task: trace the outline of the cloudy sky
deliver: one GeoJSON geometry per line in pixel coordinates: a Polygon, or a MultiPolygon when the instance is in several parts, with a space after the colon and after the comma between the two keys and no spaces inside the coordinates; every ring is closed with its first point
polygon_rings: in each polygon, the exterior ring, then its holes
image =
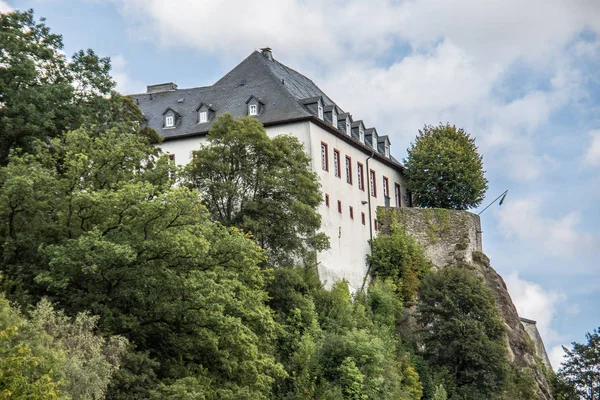
{"type": "Polygon", "coordinates": [[[174,81],[181,87],[210,85],[258,47],[272,46],[275,58],[310,77],[344,109],[391,137],[394,156],[403,159],[408,145],[422,125],[448,122],[464,128],[477,139],[490,182],[488,201],[508,188],[509,194],[504,205],[491,207],[482,217],[485,252],[491,257],[493,265],[503,276],[521,316],[536,320],[555,367],[561,360],[560,344],[584,340],[584,333],[600,326],[600,225],[600,66],[600,2],[596,0],[361,0],[266,0],[258,1],[150,0],[0,0],[0,10],[34,8],[38,16],[45,16],[54,32],[63,34],[67,54],[87,47],[113,59],[113,74],[121,92],[142,93],[147,84],[174,81]]]}

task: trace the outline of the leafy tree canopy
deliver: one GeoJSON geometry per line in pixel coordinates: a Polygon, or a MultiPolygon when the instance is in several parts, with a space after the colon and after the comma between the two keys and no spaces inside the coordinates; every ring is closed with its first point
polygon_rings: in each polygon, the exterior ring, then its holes
{"type": "Polygon", "coordinates": [[[272,349],[275,327],[264,289],[267,273],[258,266],[265,261],[264,251],[240,231],[210,221],[197,191],[172,185],[177,172],[166,156],[160,156],[146,137],[119,125],[100,134],[81,128],[51,141],[51,146],[39,144],[35,154],[12,155],[8,165],[0,170],[0,209],[4,286],[11,297],[23,304],[29,304],[46,294],[70,315],[86,311],[99,316],[98,328],[104,333],[123,335],[133,343],[136,351],[159,362],[152,369],[165,384],[190,376],[211,384],[206,390],[214,398],[265,398],[274,380],[283,370],[274,359],[272,349]]]}
{"type": "Polygon", "coordinates": [[[488,186],[484,174],[482,157],[478,152],[474,139],[462,129],[458,129],[450,124],[441,124],[437,126],[426,125],[419,132],[414,143],[408,148],[408,156],[405,160],[407,186],[413,196],[414,204],[423,207],[446,208],[451,209],[464,210],[478,206],[482,202],[488,186]]]}
{"type": "Polygon", "coordinates": [[[408,234],[403,227],[396,223],[392,223],[390,227],[390,233],[386,235],[382,234],[373,239],[371,253],[367,257],[373,276],[382,279],[390,279],[394,282],[398,289],[402,300],[406,302],[411,302],[414,300],[419,288],[420,281],[430,269],[431,265],[422,248],[413,237],[408,234]]]}
{"type": "Polygon", "coordinates": [[[563,346],[565,353],[565,359],[560,368],[557,375],[562,385],[561,398],[569,399],[573,398],[589,400],[596,400],[600,399],[600,328],[585,334],[587,343],[582,344],[573,342],[571,348],[567,348],[563,346]]]}
{"type": "Polygon", "coordinates": [[[328,246],[327,238],[322,234],[317,234],[321,221],[317,208],[322,200],[317,175],[310,170],[310,160],[298,139],[292,136],[283,135],[270,139],[262,126],[255,118],[247,117],[236,119],[228,113],[218,118],[208,135],[208,144],[196,151],[187,171],[187,182],[190,187],[199,189],[204,196],[204,201],[212,217],[226,226],[235,226],[246,232],[250,232],[262,247],[268,250],[270,261],[276,263],[288,262],[295,257],[306,255],[310,250],[322,250],[328,246]]]}
{"type": "Polygon", "coordinates": [[[423,280],[417,310],[418,319],[423,328],[422,335],[425,357],[431,366],[444,376],[444,386],[450,398],[473,399],[491,399],[500,398],[505,388],[508,375],[508,359],[504,341],[504,327],[490,289],[475,275],[465,267],[445,267],[439,271],[430,274],[423,280]]]}
{"type": "Polygon", "coordinates": [[[109,74],[111,60],[97,56],[92,50],[77,51],[69,61],[61,51],[63,47],[62,37],[51,32],[44,19],[36,21],[32,10],[0,14],[0,81],[0,164],[7,164],[10,150],[19,147],[31,152],[35,139],[54,138],[68,130],[79,128],[83,124],[100,126],[104,130],[108,124],[125,123],[139,125],[143,122],[141,113],[130,98],[124,98],[114,91],[115,84],[109,74]]]}

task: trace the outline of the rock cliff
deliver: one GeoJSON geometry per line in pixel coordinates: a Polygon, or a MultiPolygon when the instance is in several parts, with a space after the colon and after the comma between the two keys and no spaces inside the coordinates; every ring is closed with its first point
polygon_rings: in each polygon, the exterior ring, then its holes
{"type": "Polygon", "coordinates": [[[535,346],[523,326],[502,278],[491,266],[489,258],[482,252],[482,241],[480,220],[477,215],[464,211],[437,209],[403,208],[378,208],[378,216],[383,234],[389,229],[390,223],[399,223],[422,245],[433,264],[438,268],[453,265],[462,265],[481,276],[494,293],[497,305],[503,318],[506,329],[506,343],[511,362],[521,368],[527,368],[532,371],[537,385],[539,399],[550,400],[552,397],[541,358],[537,356],[535,346]]]}

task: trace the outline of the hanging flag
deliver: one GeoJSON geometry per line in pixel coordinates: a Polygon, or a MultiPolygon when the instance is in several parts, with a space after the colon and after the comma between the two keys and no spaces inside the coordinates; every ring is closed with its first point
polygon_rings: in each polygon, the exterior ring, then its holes
{"type": "Polygon", "coordinates": [[[506,192],[502,197],[499,203],[499,207],[500,206],[502,205],[507,194],[506,192]]]}

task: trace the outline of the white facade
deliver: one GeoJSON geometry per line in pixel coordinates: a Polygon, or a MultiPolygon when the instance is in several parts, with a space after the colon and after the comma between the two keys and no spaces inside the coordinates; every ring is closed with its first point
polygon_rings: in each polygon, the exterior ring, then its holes
{"type": "MultiPolygon", "coordinates": [[[[318,174],[324,199],[318,210],[322,216],[322,231],[329,236],[331,248],[317,255],[320,279],[329,287],[337,280],[344,279],[348,281],[353,292],[360,289],[367,272],[366,256],[369,252],[370,224],[374,237],[376,233],[376,210],[378,206],[398,206],[395,185],[402,187],[399,201],[404,207],[406,194],[403,179],[399,170],[373,158],[367,161],[370,155],[359,149],[356,144],[351,144],[310,121],[305,121],[266,127],[267,134],[271,137],[283,134],[296,136],[304,145],[306,151],[311,158],[311,169],[318,174]],[[371,210],[369,214],[369,186],[368,182],[370,169],[375,173],[375,188],[376,196],[371,196],[371,210]],[[322,144],[326,144],[328,165],[327,170],[323,169],[322,160],[322,144]],[[358,168],[359,162],[363,167],[363,189],[359,188],[358,168]],[[334,168],[334,151],[339,152],[339,177],[334,168]],[[348,182],[346,172],[346,157],[350,159],[351,173],[351,183],[348,182]],[[384,195],[384,176],[389,186],[387,201],[384,195]]],[[[191,159],[192,151],[199,148],[200,144],[206,141],[205,137],[190,137],[165,141],[160,146],[164,152],[174,155],[175,161],[179,165],[187,164],[191,159]]]]}

